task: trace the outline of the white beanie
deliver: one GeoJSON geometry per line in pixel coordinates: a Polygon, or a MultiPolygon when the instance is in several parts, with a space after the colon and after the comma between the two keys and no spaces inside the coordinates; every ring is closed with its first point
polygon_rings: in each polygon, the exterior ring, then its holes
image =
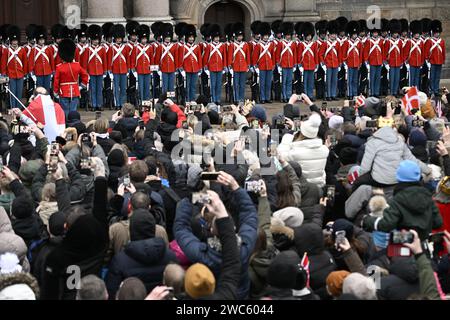
{"type": "Polygon", "coordinates": [[[316,138],[319,130],[319,127],[321,123],[321,119],[320,115],[316,113],[312,113],[308,120],[301,123],[301,129],[300,127],[301,134],[307,138],[311,139],[316,138]]]}
{"type": "Polygon", "coordinates": [[[304,215],[303,213],[299,208],[295,207],[288,207],[281,209],[273,213],[273,218],[279,219],[280,220],[284,222],[285,226],[292,228],[299,227],[302,225],[304,219],[304,215]]]}
{"type": "Polygon", "coordinates": [[[342,289],[343,294],[352,294],[357,298],[361,300],[377,300],[376,290],[376,286],[374,281],[370,278],[363,275],[359,273],[352,273],[345,278],[343,285],[343,291],[342,289]]]}
{"type": "Polygon", "coordinates": [[[344,118],[341,116],[337,115],[333,115],[328,121],[329,128],[334,129],[339,129],[340,127],[344,122],[344,118]]]}
{"type": "Polygon", "coordinates": [[[35,294],[31,288],[28,285],[24,284],[15,284],[10,286],[9,286],[4,289],[0,291],[0,300],[36,300],[36,298],[35,294]]]}

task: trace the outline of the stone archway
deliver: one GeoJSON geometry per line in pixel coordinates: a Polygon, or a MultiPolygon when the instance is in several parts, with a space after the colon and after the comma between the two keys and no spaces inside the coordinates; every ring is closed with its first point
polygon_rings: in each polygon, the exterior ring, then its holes
{"type": "Polygon", "coordinates": [[[226,23],[231,23],[238,22],[240,18],[245,27],[245,32],[246,38],[250,39],[250,25],[252,21],[261,19],[264,15],[261,2],[260,0],[206,0],[204,1],[199,1],[198,16],[198,24],[199,26],[206,22],[214,22],[219,24],[223,28],[226,23]],[[216,20],[211,16],[216,15],[216,20]]]}

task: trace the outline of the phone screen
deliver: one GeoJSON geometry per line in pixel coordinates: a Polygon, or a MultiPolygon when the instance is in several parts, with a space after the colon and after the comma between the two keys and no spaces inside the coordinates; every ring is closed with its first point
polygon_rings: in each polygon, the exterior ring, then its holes
{"type": "Polygon", "coordinates": [[[203,172],[201,175],[201,180],[210,181],[214,181],[218,179],[219,173],[217,172],[203,172]]]}

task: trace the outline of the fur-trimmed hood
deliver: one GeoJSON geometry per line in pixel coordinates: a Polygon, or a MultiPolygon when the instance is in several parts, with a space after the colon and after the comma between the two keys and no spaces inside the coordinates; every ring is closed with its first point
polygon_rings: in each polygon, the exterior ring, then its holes
{"type": "Polygon", "coordinates": [[[5,299],[16,300],[8,294],[7,297],[3,297],[4,289],[12,286],[17,285],[23,284],[29,287],[33,292],[37,301],[40,294],[39,286],[37,281],[31,274],[22,272],[15,272],[17,273],[4,274],[0,275],[0,295],[1,299],[5,299]]]}

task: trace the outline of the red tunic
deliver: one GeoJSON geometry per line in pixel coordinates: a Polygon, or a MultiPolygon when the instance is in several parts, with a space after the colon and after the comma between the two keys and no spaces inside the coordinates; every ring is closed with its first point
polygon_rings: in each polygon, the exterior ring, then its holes
{"type": "Polygon", "coordinates": [[[327,68],[338,68],[341,63],[340,52],[340,46],[338,41],[336,40],[334,41],[328,40],[324,42],[323,42],[319,50],[319,57],[321,63],[323,62],[327,68]]]}
{"type": "Polygon", "coordinates": [[[108,66],[108,70],[112,71],[113,74],[126,74],[130,68],[130,46],[123,44],[113,44],[110,49],[107,56],[108,66]]]}
{"type": "Polygon", "coordinates": [[[402,51],[403,45],[403,41],[399,38],[397,39],[386,39],[384,42],[384,48],[383,52],[384,58],[382,59],[388,63],[390,67],[400,67],[403,63],[404,61],[402,51]]]}
{"type": "Polygon", "coordinates": [[[278,45],[276,51],[276,62],[283,68],[292,68],[298,63],[297,60],[297,45],[294,41],[280,40],[282,41],[278,41],[278,45]]]}
{"type": "Polygon", "coordinates": [[[79,79],[81,78],[81,83],[87,86],[89,79],[89,75],[81,66],[78,62],[72,62],[70,63],[63,63],[57,66],[54,79],[53,88],[54,92],[61,97],[68,98],[80,97],[79,83],[79,79]]]}
{"type": "Polygon", "coordinates": [[[365,42],[364,49],[363,57],[364,61],[368,62],[370,66],[381,66],[383,62],[383,51],[382,53],[383,42],[382,38],[378,38],[376,39],[370,38],[365,42]]]}
{"type": "Polygon", "coordinates": [[[260,41],[255,47],[252,54],[252,65],[256,67],[256,66],[262,71],[273,70],[276,62],[275,57],[275,44],[272,42],[266,42],[260,41]]]}
{"type": "Polygon", "coordinates": [[[154,52],[153,54],[154,47],[150,44],[142,45],[144,44],[139,44],[134,47],[131,58],[131,69],[135,69],[138,74],[151,74],[150,67],[153,63],[154,58],[154,52]]]}
{"type": "Polygon", "coordinates": [[[310,71],[315,70],[319,62],[319,57],[318,50],[319,52],[318,42],[310,41],[311,42],[304,41],[300,41],[302,42],[298,42],[297,49],[297,58],[298,64],[300,64],[306,71],[310,71]]]}
{"type": "Polygon", "coordinates": [[[208,68],[209,71],[214,72],[220,72],[228,65],[226,60],[227,56],[226,44],[221,42],[210,42],[206,47],[203,56],[203,65],[208,68]]]}
{"type": "Polygon", "coordinates": [[[155,64],[159,64],[160,71],[166,73],[173,73],[177,69],[178,61],[178,52],[176,43],[162,43],[157,46],[155,60],[155,64]]]}
{"type": "Polygon", "coordinates": [[[427,39],[424,46],[425,50],[426,59],[432,64],[441,65],[445,63],[446,55],[446,50],[445,43],[444,39],[432,37],[432,38],[427,39]]]}
{"type": "Polygon", "coordinates": [[[106,73],[108,69],[107,58],[107,52],[103,45],[95,47],[91,46],[85,49],[81,57],[81,64],[82,68],[86,70],[89,75],[93,76],[97,76],[102,75],[106,73]]]}
{"type": "Polygon", "coordinates": [[[19,79],[24,77],[28,72],[28,65],[27,52],[24,47],[18,47],[16,50],[11,47],[5,47],[2,54],[1,61],[1,68],[2,72],[1,73],[7,76],[12,79],[19,79]]]}
{"type": "Polygon", "coordinates": [[[236,72],[248,72],[251,61],[250,52],[250,45],[245,42],[231,42],[228,49],[228,53],[227,62],[230,68],[231,68],[236,72]]]}
{"type": "Polygon", "coordinates": [[[191,73],[195,73],[199,72],[202,68],[202,54],[200,45],[196,44],[185,43],[183,44],[179,44],[178,49],[178,68],[183,68],[185,72],[191,73]]]}
{"type": "Polygon", "coordinates": [[[29,71],[32,72],[37,76],[46,76],[52,74],[55,69],[55,66],[51,47],[47,46],[41,47],[37,45],[31,50],[29,57],[29,71]]]}
{"type": "Polygon", "coordinates": [[[424,57],[424,46],[422,41],[419,37],[419,39],[409,39],[406,44],[404,48],[403,57],[404,55],[404,61],[406,61],[412,67],[421,67],[424,63],[425,58],[424,57]]]}
{"type": "Polygon", "coordinates": [[[347,39],[343,44],[341,48],[341,54],[343,61],[347,63],[348,68],[360,68],[360,67],[362,63],[363,52],[362,47],[362,42],[358,39],[354,40],[350,39],[347,39]]]}

